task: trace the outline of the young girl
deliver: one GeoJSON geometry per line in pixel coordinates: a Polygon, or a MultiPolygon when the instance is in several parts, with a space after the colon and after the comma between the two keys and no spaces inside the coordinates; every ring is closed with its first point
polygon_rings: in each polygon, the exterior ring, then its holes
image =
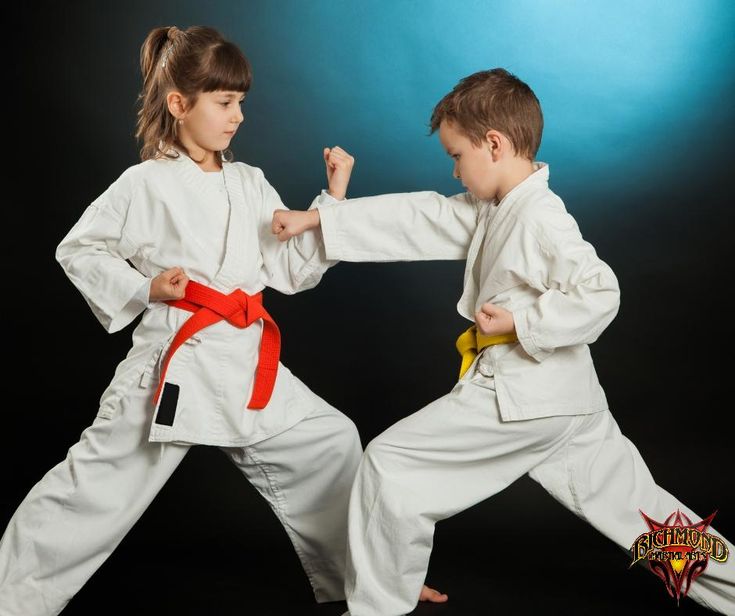
{"type": "MultiPolygon", "coordinates": [[[[230,160],[227,148],[243,118],[240,105],[251,83],[250,66],[240,50],[210,27],[192,27],[183,32],[173,27],[152,29],[141,48],[143,81],[137,135],[142,140],[141,163],[130,167],[88,207],[57,248],[57,259],[108,333],[118,331],[144,313],[133,334],[133,346],[101,398],[97,417],[62,461],[33,488],[13,516],[0,543],[0,612],[5,616],[39,616],[59,613],[133,526],[193,444],[218,445],[269,502],[292,541],[319,602],[342,600],[348,495],[362,450],[354,423],[312,392],[279,361],[279,330],[262,304],[261,292],[266,285],[289,294],[314,287],[329,266],[319,233],[313,231],[282,245],[271,233],[272,212],[284,206],[260,169],[230,160]]],[[[312,205],[343,199],[354,161],[343,149],[325,149],[329,188],[312,205]]]]}

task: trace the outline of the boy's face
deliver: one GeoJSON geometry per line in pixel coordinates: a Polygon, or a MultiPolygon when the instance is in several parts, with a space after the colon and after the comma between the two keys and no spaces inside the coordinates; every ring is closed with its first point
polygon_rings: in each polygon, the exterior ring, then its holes
{"type": "Polygon", "coordinates": [[[498,186],[496,168],[497,162],[494,158],[490,144],[482,143],[477,147],[452,121],[443,120],[440,124],[439,133],[439,138],[446,151],[454,161],[453,177],[461,181],[464,187],[479,199],[490,200],[494,199],[498,191],[498,186]]]}
{"type": "Polygon", "coordinates": [[[178,127],[182,140],[188,137],[199,147],[210,151],[221,151],[227,149],[239,125],[244,119],[240,106],[245,97],[243,92],[216,91],[200,93],[194,106],[187,109],[182,122],[178,127]]]}

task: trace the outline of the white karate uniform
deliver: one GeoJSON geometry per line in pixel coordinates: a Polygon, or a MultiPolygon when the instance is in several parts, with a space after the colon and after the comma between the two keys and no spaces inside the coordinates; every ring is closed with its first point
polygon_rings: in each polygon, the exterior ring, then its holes
{"type": "MultiPolygon", "coordinates": [[[[315,286],[329,266],[318,231],[282,244],[271,232],[273,210],[286,208],[259,169],[240,163],[224,163],[221,174],[203,172],[186,154],[175,160],[150,160],[129,168],[89,206],[57,248],[57,259],[108,332],[119,331],[145,310],[133,334],[133,346],[102,395],[97,416],[64,461],[47,473],[20,504],[0,541],[0,616],[36,616],[57,614],[116,547],[179,464],[192,443],[218,445],[269,502],[292,541],[319,602],[343,599],[347,501],[362,450],[355,425],[279,363],[273,395],[263,410],[247,409],[256,368],[262,327],[260,320],[242,330],[223,320],[198,332],[173,355],[165,380],[179,385],[180,391],[172,425],[158,425],[152,398],[157,386],[161,362],[175,333],[193,313],[158,302],[148,302],[150,279],[168,268],[180,265],[191,279],[228,293],[238,288],[252,295],[268,286],[289,294],[315,286]]],[[[335,200],[324,192],[311,206],[335,200]]]]}
{"type": "MultiPolygon", "coordinates": [[[[656,484],[634,445],[623,436],[610,413],[587,346],[594,342],[618,312],[619,292],[616,277],[585,240],[560,199],[548,187],[548,166],[537,163],[535,172],[506,195],[500,203],[479,201],[467,193],[448,198],[431,192],[384,195],[319,207],[327,258],[348,261],[467,259],[459,313],[469,320],[488,300],[512,312],[519,342],[488,347],[481,352],[451,392],[387,429],[367,446],[355,482],[350,503],[346,592],[351,616],[398,616],[414,610],[426,575],[436,522],[451,516],[497,493],[527,472],[556,498],[627,551],[638,536],[648,530],[638,510],[661,521],[678,508],[695,521],[701,518],[656,484]]],[[[735,555],[723,564],[711,561],[688,595],[711,609],[735,614],[735,555]]]]}

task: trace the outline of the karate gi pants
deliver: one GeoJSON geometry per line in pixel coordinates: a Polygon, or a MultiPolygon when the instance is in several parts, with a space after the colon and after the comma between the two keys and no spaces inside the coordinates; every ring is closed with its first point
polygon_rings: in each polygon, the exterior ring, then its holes
{"type": "MultiPolygon", "coordinates": [[[[79,442],[70,448],[66,459],[46,474],[31,490],[11,519],[0,544],[0,616],[42,616],[58,614],[108,556],[136,522],[187,453],[190,446],[147,442],[152,414],[149,389],[139,389],[124,398],[119,412],[110,419],[98,418],[82,434],[79,442]]],[[[314,411],[288,430],[246,447],[221,448],[270,505],[288,533],[314,591],[317,602],[344,600],[344,577],[348,496],[363,451],[354,422],[313,394],[314,411]]]]}
{"type": "MultiPolygon", "coordinates": [[[[349,508],[346,589],[349,611],[343,616],[399,616],[411,612],[416,606],[426,575],[432,547],[435,523],[460,512],[497,493],[527,472],[561,503],[627,551],[639,535],[649,530],[638,509],[661,522],[678,508],[695,522],[702,518],[657,485],[634,445],[622,434],[610,412],[502,422],[495,398],[494,379],[475,370],[478,360],[449,393],[390,427],[367,445],[353,487],[349,508]]],[[[687,596],[714,610],[735,615],[735,554],[731,543],[727,542],[731,554],[725,564],[710,560],[704,573],[694,581],[687,596]]],[[[711,528],[709,532],[724,538],[711,528]]]]}

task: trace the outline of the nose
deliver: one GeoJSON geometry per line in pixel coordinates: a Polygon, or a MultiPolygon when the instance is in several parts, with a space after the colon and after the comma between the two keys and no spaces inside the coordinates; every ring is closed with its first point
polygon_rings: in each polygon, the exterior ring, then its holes
{"type": "Polygon", "coordinates": [[[460,175],[459,171],[458,164],[456,161],[455,163],[452,174],[455,179],[460,180],[460,175]]]}
{"type": "Polygon", "coordinates": [[[242,123],[244,120],[244,115],[242,111],[238,106],[236,109],[236,113],[234,119],[238,124],[242,123]]]}

